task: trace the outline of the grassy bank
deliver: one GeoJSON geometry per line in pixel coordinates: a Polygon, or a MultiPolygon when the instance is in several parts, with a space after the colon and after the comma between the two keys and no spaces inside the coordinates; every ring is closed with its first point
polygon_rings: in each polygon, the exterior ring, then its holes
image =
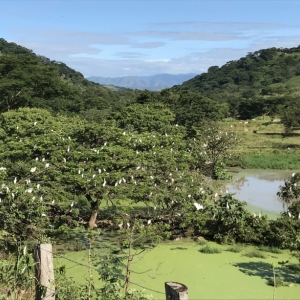
{"type": "Polygon", "coordinates": [[[241,139],[241,142],[231,151],[235,154],[239,154],[242,159],[244,168],[255,169],[300,169],[300,130],[289,134],[285,134],[283,126],[278,119],[273,121],[268,117],[263,118],[261,117],[248,121],[240,121],[232,119],[225,119],[222,123],[224,130],[235,132],[241,139]]]}
{"type": "Polygon", "coordinates": [[[279,151],[275,151],[278,153],[268,153],[254,154],[248,153],[243,156],[244,167],[248,169],[278,169],[282,170],[287,169],[291,170],[300,169],[300,153],[280,153],[279,151]]]}

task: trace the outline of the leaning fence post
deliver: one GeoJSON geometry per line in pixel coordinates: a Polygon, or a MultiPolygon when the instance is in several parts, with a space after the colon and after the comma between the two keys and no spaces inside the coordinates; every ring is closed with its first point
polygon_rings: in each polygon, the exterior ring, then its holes
{"type": "Polygon", "coordinates": [[[54,269],[53,265],[52,246],[51,244],[36,244],[34,250],[35,264],[36,286],[36,293],[35,300],[55,300],[55,288],[53,284],[54,280],[54,269]]]}
{"type": "Polygon", "coordinates": [[[176,282],[166,282],[165,285],[166,296],[166,300],[188,300],[188,288],[186,285],[176,282]]]}

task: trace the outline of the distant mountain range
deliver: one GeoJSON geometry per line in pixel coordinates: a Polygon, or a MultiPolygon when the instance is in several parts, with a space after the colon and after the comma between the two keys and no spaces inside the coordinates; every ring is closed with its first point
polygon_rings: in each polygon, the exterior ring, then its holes
{"type": "Polygon", "coordinates": [[[175,85],[182,84],[183,82],[195,77],[195,76],[200,74],[192,73],[186,74],[160,74],[149,76],[135,76],[113,77],[114,78],[108,77],[101,77],[93,76],[86,78],[89,80],[98,83],[102,85],[109,86],[113,85],[114,86],[127,88],[144,90],[145,89],[154,91],[158,91],[165,88],[169,88],[175,85]]]}

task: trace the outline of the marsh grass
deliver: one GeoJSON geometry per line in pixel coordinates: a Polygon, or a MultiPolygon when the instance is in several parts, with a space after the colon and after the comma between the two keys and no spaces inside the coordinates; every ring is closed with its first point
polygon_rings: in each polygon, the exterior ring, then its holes
{"type": "MultiPolygon", "coordinates": [[[[289,283],[285,281],[284,280],[282,277],[276,277],[275,280],[275,286],[278,287],[289,286],[289,283]]],[[[268,285],[273,286],[274,286],[274,278],[270,278],[267,283],[268,285]]]]}
{"type": "Polygon", "coordinates": [[[230,247],[226,250],[228,251],[236,253],[238,253],[242,251],[242,247],[237,245],[235,245],[230,247]]]}
{"type": "Polygon", "coordinates": [[[258,249],[261,251],[268,252],[276,254],[281,254],[282,252],[282,250],[278,248],[274,247],[263,246],[259,246],[258,249]]]}
{"type": "Polygon", "coordinates": [[[244,255],[244,256],[252,258],[259,258],[266,259],[266,255],[263,253],[257,250],[251,250],[253,251],[246,252],[244,255]]]}
{"type": "Polygon", "coordinates": [[[220,253],[223,251],[220,248],[214,247],[207,245],[206,245],[199,250],[201,253],[208,254],[215,254],[220,253]]]}
{"type": "Polygon", "coordinates": [[[244,159],[243,163],[245,168],[254,169],[300,169],[300,166],[299,153],[295,152],[296,153],[273,153],[255,154],[251,154],[249,153],[244,155],[244,159]]]}

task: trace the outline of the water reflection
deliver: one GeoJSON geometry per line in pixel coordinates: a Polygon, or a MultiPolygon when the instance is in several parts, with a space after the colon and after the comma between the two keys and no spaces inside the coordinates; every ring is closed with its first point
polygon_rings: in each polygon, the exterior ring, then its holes
{"type": "Polygon", "coordinates": [[[231,183],[227,187],[228,191],[236,194],[235,196],[237,199],[245,201],[252,206],[254,206],[260,210],[270,212],[279,213],[284,210],[283,204],[276,195],[279,189],[279,186],[284,184],[284,180],[291,176],[292,172],[290,171],[281,171],[275,170],[271,171],[259,170],[244,170],[239,173],[235,174],[231,183]]]}

